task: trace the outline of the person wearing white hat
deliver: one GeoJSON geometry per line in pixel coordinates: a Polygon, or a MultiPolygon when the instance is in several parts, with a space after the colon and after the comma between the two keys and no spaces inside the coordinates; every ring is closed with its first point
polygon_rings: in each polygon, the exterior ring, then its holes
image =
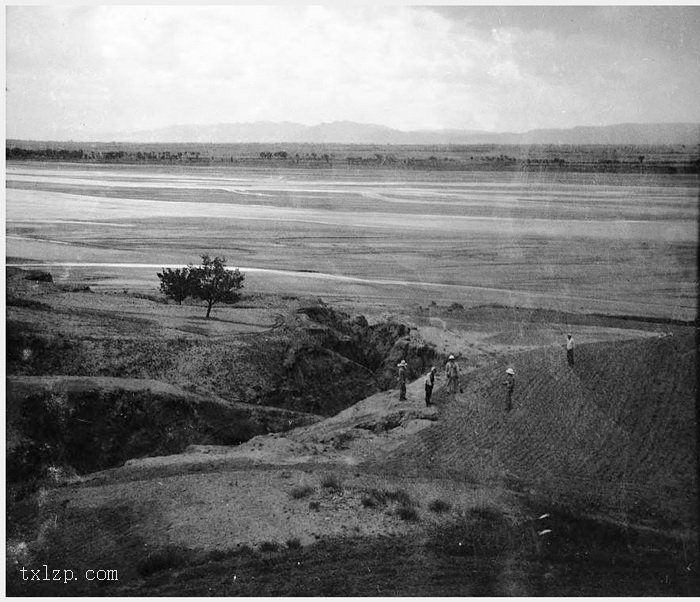
{"type": "Polygon", "coordinates": [[[456,364],[454,355],[450,355],[446,364],[445,369],[448,387],[448,392],[455,396],[459,390],[459,370],[457,364],[456,364]]]}
{"type": "Polygon", "coordinates": [[[507,400],[506,411],[510,411],[512,408],[512,399],[514,388],[514,371],[511,367],[506,370],[506,380],[504,383],[507,389],[507,400]]]}
{"type": "Polygon", "coordinates": [[[567,349],[567,361],[569,366],[572,367],[574,366],[574,342],[573,338],[571,334],[567,334],[566,351],[567,349]]]}
{"type": "Polygon", "coordinates": [[[398,378],[400,389],[400,395],[399,400],[406,400],[406,370],[407,364],[405,360],[402,360],[398,365],[398,378]]]}

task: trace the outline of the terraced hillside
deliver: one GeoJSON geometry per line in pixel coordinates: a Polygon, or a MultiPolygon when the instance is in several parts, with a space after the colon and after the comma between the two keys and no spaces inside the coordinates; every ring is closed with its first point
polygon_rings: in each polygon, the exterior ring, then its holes
{"type": "Polygon", "coordinates": [[[385,468],[393,471],[441,474],[469,481],[496,482],[589,512],[600,512],[628,523],[668,528],[687,526],[694,522],[697,498],[696,475],[696,361],[694,336],[686,335],[579,346],[574,369],[568,368],[562,349],[550,347],[517,354],[508,359],[517,372],[513,411],[505,413],[504,359],[471,373],[463,394],[452,400],[442,393],[437,397],[441,415],[433,427],[422,431],[388,458],[385,468]]]}

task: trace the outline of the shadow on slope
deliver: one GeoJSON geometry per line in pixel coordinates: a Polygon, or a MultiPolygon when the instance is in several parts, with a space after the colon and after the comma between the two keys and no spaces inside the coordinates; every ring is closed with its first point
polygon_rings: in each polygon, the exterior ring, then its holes
{"type": "Polygon", "coordinates": [[[151,380],[86,377],[9,377],[7,383],[7,476],[9,482],[30,481],[45,474],[48,469],[53,474],[86,473],[120,465],[130,458],[146,456],[180,453],[190,444],[236,445],[257,435],[286,430],[318,421],[319,417],[274,408],[236,404],[200,396],[160,382],[151,380]]]}
{"type": "Polygon", "coordinates": [[[681,570],[692,560],[693,546],[683,551],[664,535],[642,534],[620,527],[607,525],[560,512],[548,519],[550,533],[540,536],[530,521],[515,521],[494,507],[473,508],[456,519],[417,533],[376,537],[332,537],[302,548],[291,541],[285,546],[270,544],[209,551],[173,546],[151,549],[144,546],[140,533],[131,528],[135,517],[127,508],[117,507],[110,510],[63,510],[75,526],[75,531],[46,531],[42,548],[32,560],[38,565],[73,567],[80,577],[90,566],[108,566],[118,574],[118,581],[88,581],[80,578],[68,583],[22,581],[17,566],[8,566],[8,591],[9,595],[140,596],[557,596],[683,596],[692,595],[699,589],[695,574],[681,570]],[[76,550],[73,545],[80,533],[89,545],[76,550]]]}
{"type": "Polygon", "coordinates": [[[177,338],[167,334],[161,324],[148,318],[148,313],[120,317],[117,309],[123,301],[122,297],[109,298],[111,310],[96,311],[77,307],[56,309],[46,303],[62,292],[53,287],[40,303],[34,300],[35,291],[19,290],[15,281],[7,279],[8,289],[23,295],[7,321],[7,374],[28,376],[58,375],[150,379],[170,383],[191,391],[215,396],[231,401],[331,416],[360,400],[393,384],[397,362],[405,357],[410,365],[409,372],[415,377],[434,361],[435,350],[411,338],[409,327],[395,322],[369,324],[363,316],[354,317],[334,310],[321,301],[311,302],[281,316],[276,326],[265,332],[230,333],[212,338],[179,330],[177,338]]]}

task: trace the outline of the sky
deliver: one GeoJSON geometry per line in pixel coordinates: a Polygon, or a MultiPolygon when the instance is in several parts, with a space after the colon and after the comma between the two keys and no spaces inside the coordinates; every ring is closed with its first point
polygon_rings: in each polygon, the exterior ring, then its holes
{"type": "Polygon", "coordinates": [[[87,139],[100,133],[131,132],[173,125],[276,121],[310,124],[344,120],[383,125],[402,130],[457,129],[505,132],[621,123],[700,122],[700,6],[473,6],[335,5],[174,5],[6,6],[6,137],[25,139],[87,139]]]}

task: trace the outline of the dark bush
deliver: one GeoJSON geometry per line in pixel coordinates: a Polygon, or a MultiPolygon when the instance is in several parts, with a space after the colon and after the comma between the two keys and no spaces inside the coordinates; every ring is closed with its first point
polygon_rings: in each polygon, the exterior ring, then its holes
{"type": "Polygon", "coordinates": [[[428,509],[433,512],[438,513],[442,513],[450,511],[451,507],[449,503],[439,499],[431,501],[428,505],[428,509]]]}
{"type": "Polygon", "coordinates": [[[204,560],[207,561],[218,561],[226,559],[236,555],[239,551],[228,549],[215,549],[210,551],[205,555],[204,560]]]}
{"type": "Polygon", "coordinates": [[[396,511],[396,515],[403,520],[411,522],[415,522],[419,520],[418,511],[412,506],[407,506],[401,505],[396,511]]]}
{"type": "Polygon", "coordinates": [[[309,495],[315,491],[314,487],[307,485],[302,485],[295,487],[291,490],[290,495],[293,499],[300,499],[309,495]]]}
{"type": "Polygon", "coordinates": [[[271,541],[265,541],[260,544],[259,549],[262,552],[274,552],[278,550],[280,546],[277,542],[271,541]]]}
{"type": "Polygon", "coordinates": [[[24,277],[25,280],[37,281],[42,282],[53,282],[53,276],[48,272],[44,272],[37,270],[30,270],[24,277]]]}
{"type": "Polygon", "coordinates": [[[394,490],[385,492],[386,498],[391,501],[396,502],[404,506],[414,506],[418,505],[416,501],[412,500],[412,499],[406,491],[402,490],[394,490]]]}
{"type": "Polygon", "coordinates": [[[147,555],[147,557],[137,564],[137,570],[140,576],[145,577],[161,571],[179,567],[187,563],[191,553],[186,549],[174,546],[168,546],[153,551],[147,555]]]}
{"type": "Polygon", "coordinates": [[[52,310],[51,306],[41,302],[12,295],[8,294],[6,297],[6,305],[9,307],[21,307],[30,309],[45,310],[52,310]]]}
{"type": "Polygon", "coordinates": [[[381,507],[386,505],[387,501],[387,496],[385,491],[378,490],[374,488],[370,490],[362,497],[361,502],[363,506],[368,508],[381,507]]]}

